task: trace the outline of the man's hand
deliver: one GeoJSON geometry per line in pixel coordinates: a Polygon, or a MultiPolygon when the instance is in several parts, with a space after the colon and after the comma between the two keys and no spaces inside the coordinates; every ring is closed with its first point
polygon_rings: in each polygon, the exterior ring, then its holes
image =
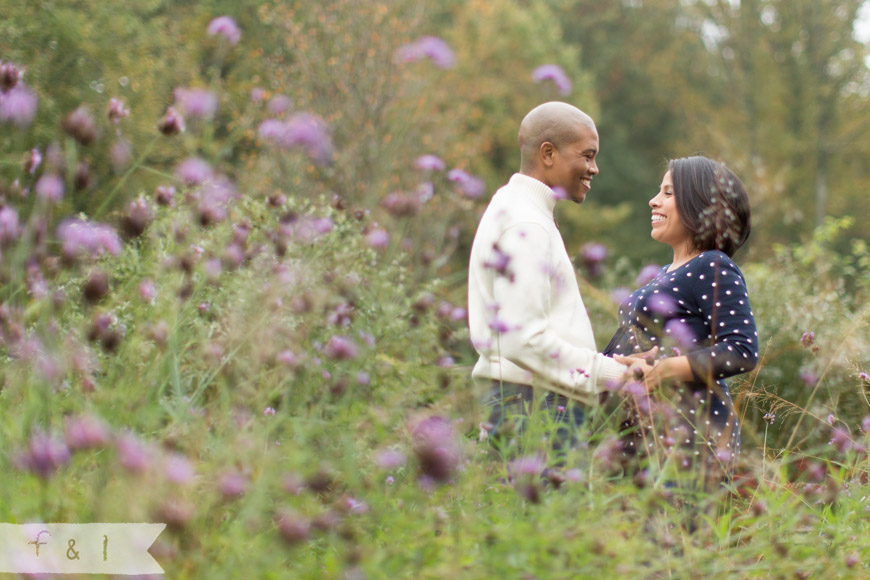
{"type": "Polygon", "coordinates": [[[627,378],[645,384],[647,391],[651,392],[659,388],[660,384],[660,379],[653,363],[655,359],[651,356],[644,356],[650,353],[654,353],[657,349],[657,347],[645,353],[637,356],[632,356],[614,355],[614,360],[629,367],[626,373],[627,378]]]}

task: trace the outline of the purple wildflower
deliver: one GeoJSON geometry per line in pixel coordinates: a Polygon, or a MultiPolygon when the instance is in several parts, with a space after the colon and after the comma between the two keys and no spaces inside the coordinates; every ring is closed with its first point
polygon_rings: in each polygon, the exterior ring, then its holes
{"type": "Polygon", "coordinates": [[[661,268],[659,265],[650,264],[642,268],[635,281],[636,286],[643,286],[654,279],[658,273],[661,268]]]}
{"type": "Polygon", "coordinates": [[[138,287],[139,293],[143,300],[147,302],[152,302],[156,298],[157,294],[157,288],[154,282],[150,279],[146,279],[141,282],[138,287]]]}
{"type": "Polygon", "coordinates": [[[130,110],[125,105],[123,101],[117,98],[113,97],[110,100],[108,112],[108,118],[117,124],[122,119],[126,117],[130,114],[130,110]]]}
{"type": "Polygon", "coordinates": [[[501,250],[497,243],[492,246],[492,252],[489,258],[483,262],[484,269],[492,269],[500,276],[506,277],[512,282],[514,278],[513,272],[509,270],[511,260],[511,256],[501,250]]]}
{"type": "Polygon", "coordinates": [[[356,358],[358,354],[358,347],[351,339],[338,335],[332,335],[324,348],[324,354],[332,359],[343,360],[356,358]]]}
{"type": "Polygon", "coordinates": [[[65,117],[62,122],[62,129],[82,145],[86,146],[93,142],[97,137],[98,131],[95,120],[86,106],[81,105],[65,117]]]}
{"type": "Polygon", "coordinates": [[[860,372],[858,376],[859,379],[864,382],[870,382],[870,378],[866,372],[860,372]]]}
{"type": "Polygon", "coordinates": [[[539,67],[534,70],[532,74],[532,80],[536,83],[540,83],[546,80],[552,81],[563,96],[569,95],[572,91],[572,83],[565,73],[562,68],[554,64],[547,64],[539,67]]]}
{"type": "Polygon", "coordinates": [[[452,181],[458,185],[464,195],[470,198],[477,198],[484,194],[486,187],[485,182],[481,179],[470,174],[461,169],[456,168],[449,171],[447,175],[448,180],[452,181]]]}
{"type": "Polygon", "coordinates": [[[173,453],[165,461],[164,471],[167,479],[175,484],[184,485],[189,483],[194,479],[195,471],[190,461],[183,455],[179,453],[173,453]]]}
{"type": "Polygon", "coordinates": [[[515,329],[509,325],[504,321],[499,318],[496,314],[489,323],[488,325],[491,330],[496,333],[505,333],[510,332],[515,329]]]}
{"type": "Polygon", "coordinates": [[[390,237],[384,228],[374,228],[366,236],[366,243],[371,247],[377,249],[384,249],[389,245],[390,237]]]}
{"type": "Polygon", "coordinates": [[[840,452],[844,453],[852,449],[853,443],[849,433],[845,428],[837,427],[832,430],[832,438],[830,443],[840,452]]]}
{"type": "Polygon", "coordinates": [[[175,89],[174,94],[176,104],[188,117],[208,120],[214,117],[218,107],[218,98],[212,91],[200,88],[185,88],[181,87],[175,89]]]}
{"type": "Polygon", "coordinates": [[[157,187],[155,197],[158,204],[162,206],[174,206],[174,198],[177,190],[172,186],[161,185],[157,187]]]}
{"type": "Polygon", "coordinates": [[[371,382],[371,378],[369,374],[363,371],[359,371],[356,376],[356,381],[358,385],[363,386],[368,386],[371,382]]]}
{"type": "Polygon", "coordinates": [[[280,352],[276,355],[276,360],[281,363],[291,368],[298,368],[302,363],[302,358],[291,350],[287,349],[280,352]]]}
{"type": "Polygon", "coordinates": [[[808,348],[812,346],[815,340],[815,333],[812,331],[807,331],[802,334],[800,341],[804,347],[808,348]]]}
{"type": "Polygon", "coordinates": [[[36,171],[42,163],[43,157],[39,149],[34,147],[31,151],[27,161],[25,164],[25,171],[29,173],[30,175],[34,175],[36,171]]]}
{"type": "Polygon", "coordinates": [[[275,115],[280,115],[291,109],[293,105],[292,99],[286,95],[282,94],[278,94],[271,98],[267,106],[268,112],[275,115]]]}
{"type": "Polygon", "coordinates": [[[244,475],[238,472],[230,472],[224,474],[219,481],[219,492],[227,499],[233,499],[241,496],[246,492],[248,485],[248,480],[244,475]]]}
{"type": "Polygon", "coordinates": [[[288,120],[284,139],[289,147],[300,147],[304,149],[311,160],[318,163],[328,163],[332,157],[332,143],[328,127],[320,117],[307,113],[296,113],[288,120]]]}
{"type": "Polygon", "coordinates": [[[36,93],[22,84],[19,84],[7,92],[0,92],[0,123],[12,124],[23,130],[29,126],[34,118],[37,106],[37,98],[36,93]]]}
{"type": "Polygon", "coordinates": [[[4,93],[15,87],[18,83],[22,75],[21,69],[13,63],[9,62],[0,62],[0,92],[4,93]]]}
{"type": "Polygon", "coordinates": [[[97,418],[91,415],[84,415],[72,418],[66,420],[65,431],[65,438],[67,446],[73,451],[85,449],[91,449],[104,447],[109,441],[110,435],[108,430],[102,422],[97,418]]]}
{"type": "Polygon", "coordinates": [[[380,468],[386,470],[396,469],[405,465],[407,461],[407,457],[399,451],[392,449],[383,449],[376,454],[375,459],[375,464],[380,468]]]}
{"type": "Polygon", "coordinates": [[[63,198],[65,190],[64,180],[59,176],[52,173],[42,175],[36,183],[35,188],[35,192],[38,197],[44,200],[52,202],[58,202],[63,198]]]}
{"type": "Polygon", "coordinates": [[[190,157],[179,163],[175,170],[175,176],[187,185],[197,185],[209,179],[213,176],[213,169],[206,161],[198,157],[190,157]]]}
{"type": "Polygon", "coordinates": [[[235,20],[228,16],[221,16],[212,20],[207,27],[207,34],[212,37],[218,35],[223,37],[230,45],[235,46],[240,40],[241,33],[235,20]]]}
{"type": "Polygon", "coordinates": [[[774,412],[768,412],[763,416],[763,420],[769,424],[772,425],[774,424],[776,416],[774,412]]]}
{"type": "Polygon", "coordinates": [[[450,318],[455,321],[464,321],[467,317],[467,311],[465,308],[457,307],[452,309],[449,315],[450,318]]]}
{"type": "Polygon", "coordinates": [[[66,444],[57,438],[41,431],[35,431],[30,438],[27,452],[20,457],[18,461],[20,467],[33,473],[43,479],[47,479],[59,468],[67,463],[70,458],[70,451],[66,444]]]}
{"type": "Polygon", "coordinates": [[[696,338],[690,326],[679,319],[675,318],[670,320],[665,324],[664,329],[665,334],[671,337],[677,344],[679,346],[686,348],[693,344],[696,338]]]}
{"type": "Polygon", "coordinates": [[[135,435],[131,433],[125,433],[118,438],[116,445],[116,450],[120,464],[127,470],[133,473],[141,473],[146,469],[150,462],[150,455],[149,451],[143,442],[135,435]]]}
{"type": "Polygon", "coordinates": [[[419,156],[415,162],[415,168],[421,171],[443,171],[446,167],[443,161],[437,156],[430,154],[419,156]]]}
{"type": "Polygon", "coordinates": [[[422,204],[419,196],[401,192],[393,192],[384,196],[379,204],[392,215],[396,217],[409,217],[418,213],[421,208],[422,204]]]}
{"type": "Polygon", "coordinates": [[[263,88],[259,87],[253,87],[249,92],[249,98],[253,104],[259,104],[263,102],[266,96],[266,92],[263,88]]]}
{"type": "Polygon", "coordinates": [[[443,40],[439,38],[431,36],[423,36],[417,40],[401,47],[395,52],[395,61],[399,63],[411,63],[419,61],[425,58],[430,59],[438,67],[444,69],[448,69],[454,66],[456,58],[454,53],[447,43],[443,40]]]}
{"type": "Polygon", "coordinates": [[[3,206],[0,210],[0,246],[6,246],[16,241],[20,234],[18,213],[12,206],[3,206]]]}
{"type": "Polygon", "coordinates": [[[311,528],[311,523],[305,518],[294,511],[288,510],[283,510],[276,516],[276,524],[282,539],[290,545],[295,545],[304,542],[308,538],[311,528]]]}
{"type": "Polygon", "coordinates": [[[629,297],[631,293],[630,289],[623,287],[617,287],[611,291],[610,295],[612,300],[617,304],[621,304],[629,297]]]}
{"type": "Polygon", "coordinates": [[[132,144],[127,140],[122,137],[120,137],[112,144],[109,151],[109,155],[112,166],[116,172],[120,172],[129,167],[133,157],[133,153],[132,144]]]}
{"type": "Polygon", "coordinates": [[[412,429],[413,448],[418,460],[421,475],[428,477],[437,482],[447,482],[458,467],[461,452],[452,423],[448,419],[438,416],[430,416],[419,421],[412,429]]]}
{"type": "Polygon", "coordinates": [[[602,262],[607,258],[607,247],[599,243],[590,242],[583,245],[580,249],[581,258],[583,265],[591,277],[597,277],[601,275],[602,271],[602,262]]]}
{"type": "Polygon", "coordinates": [[[276,414],[276,410],[272,407],[268,406],[264,409],[263,414],[265,416],[273,416],[276,414]]]}
{"type": "Polygon", "coordinates": [[[158,124],[158,130],[163,134],[169,136],[177,134],[185,131],[185,124],[183,116],[173,107],[168,107],[166,113],[158,124]]]}
{"type": "Polygon", "coordinates": [[[673,314],[677,308],[677,302],[667,294],[659,293],[652,300],[649,307],[654,314],[663,315],[673,314]]]}
{"type": "Polygon", "coordinates": [[[517,458],[511,461],[507,467],[508,474],[511,479],[524,476],[539,476],[546,468],[546,462],[539,456],[532,455],[517,458]]]}
{"type": "Polygon", "coordinates": [[[58,226],[57,235],[61,243],[61,252],[65,258],[72,260],[82,256],[95,257],[107,252],[117,256],[121,250],[121,241],[114,229],[108,225],[76,219],[66,219],[58,226]]]}
{"type": "Polygon", "coordinates": [[[559,200],[565,200],[570,199],[565,189],[559,186],[556,186],[552,188],[554,199],[559,200]]]}
{"type": "Polygon", "coordinates": [[[800,378],[807,386],[812,387],[818,383],[819,379],[818,375],[813,372],[808,370],[805,370],[800,372],[800,378]]]}
{"type": "Polygon", "coordinates": [[[394,477],[390,475],[385,478],[385,483],[388,485],[393,485],[395,481],[394,477]]]}

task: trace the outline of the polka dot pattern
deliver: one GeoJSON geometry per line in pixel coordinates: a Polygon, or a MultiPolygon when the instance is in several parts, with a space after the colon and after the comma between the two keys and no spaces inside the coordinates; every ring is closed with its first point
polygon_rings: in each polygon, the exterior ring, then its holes
{"type": "MultiPolygon", "coordinates": [[[[619,328],[604,351],[607,355],[643,352],[658,344],[668,356],[686,355],[696,378],[692,383],[679,385],[683,395],[673,399],[678,412],[685,420],[687,436],[679,438],[686,446],[706,449],[707,461],[721,461],[726,458],[733,458],[739,450],[739,427],[724,379],[752,370],[756,366],[758,358],[758,336],[744,278],[736,264],[723,252],[707,251],[670,272],[664,266],[651,281],[624,300],[618,310],[619,328]]],[[[638,447],[640,443],[636,435],[630,447],[638,447]]],[[[642,428],[634,432],[644,434],[642,428]]]]}

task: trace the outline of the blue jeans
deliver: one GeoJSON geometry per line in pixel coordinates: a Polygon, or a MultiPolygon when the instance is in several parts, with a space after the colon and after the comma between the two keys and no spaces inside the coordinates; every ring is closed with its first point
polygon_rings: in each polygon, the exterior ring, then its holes
{"type": "Polygon", "coordinates": [[[553,423],[554,430],[548,434],[552,449],[558,453],[562,452],[578,444],[577,433],[585,420],[584,405],[552,392],[546,392],[546,395],[535,397],[535,392],[531,386],[493,380],[490,390],[482,405],[490,411],[486,427],[489,440],[501,453],[522,452],[520,442],[523,434],[528,428],[528,420],[534,409],[543,414],[553,423]]]}

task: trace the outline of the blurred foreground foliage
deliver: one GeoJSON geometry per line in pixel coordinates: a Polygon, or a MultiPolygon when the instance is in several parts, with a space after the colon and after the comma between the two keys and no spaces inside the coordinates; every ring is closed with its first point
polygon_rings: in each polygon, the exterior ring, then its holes
{"type": "MultiPolygon", "coordinates": [[[[707,3],[637,2],[592,5],[581,0],[460,2],[424,7],[417,2],[261,2],[27,3],[5,2],[0,49],[38,95],[36,118],[23,129],[0,125],[0,282],[0,442],[0,518],[4,521],[162,521],[170,526],[152,551],[172,577],[487,578],[491,577],[863,577],[870,554],[861,539],[867,534],[868,312],[870,256],[859,219],[830,219],[813,228],[783,205],[811,205],[821,168],[802,165],[815,143],[798,130],[815,110],[811,103],[773,127],[789,126],[787,155],[772,157],[778,131],[758,123],[753,107],[771,106],[771,118],[784,112],[749,90],[735,111],[706,73],[745,34],[800,35],[798,22],[846,23],[855,7],[803,15],[782,2],[707,3]],[[653,465],[627,476],[613,469],[614,417],[594,417],[586,444],[557,464],[538,430],[529,432],[522,462],[503,461],[480,436],[481,411],[469,375],[474,359],[465,328],[465,260],[478,217],[490,193],[516,168],[515,133],[519,118],[539,101],[565,97],[601,119],[603,173],[588,206],[560,208],[560,219],[601,344],[615,325],[615,294],[634,286],[639,264],[666,257],[647,248],[644,195],[656,188],[660,160],[700,145],[730,161],[761,196],[755,240],[745,269],[762,343],[761,367],[731,384],[742,421],[745,455],[727,494],[681,495],[653,465]],[[410,63],[397,56],[409,43],[433,33],[447,40],[457,63],[442,69],[431,56],[410,63]],[[156,130],[168,107],[184,105],[180,87],[214,94],[188,107],[185,132],[166,137],[156,130]],[[558,63],[574,84],[569,97],[551,83],[532,83],[532,69],[558,63]],[[611,252],[601,273],[584,271],[581,243],[606,240],[611,252]],[[63,119],[84,104],[99,135],[86,145],[63,119]],[[714,17],[720,25],[742,23],[705,48],[699,25],[714,17]],[[70,218],[105,224],[110,230],[69,241],[70,218]],[[207,33],[214,16],[233,16],[242,40],[207,33]],[[749,158],[742,156],[740,126],[758,130],[749,158]],[[57,176],[66,187],[54,200],[39,179],[57,176]],[[106,115],[114,96],[132,111],[120,119],[106,115]],[[114,146],[121,138],[131,144],[132,155],[121,164],[114,146]],[[416,161],[427,153],[445,161],[442,169],[416,161]],[[476,182],[455,175],[482,176],[485,194],[468,186],[476,182]],[[284,142],[292,127],[305,139],[284,142]],[[44,161],[30,167],[35,147],[44,161]]],[[[830,162],[843,169],[828,185],[830,208],[847,203],[862,182],[858,145],[830,162]]],[[[859,85],[839,94],[843,140],[863,122],[861,71],[836,69],[859,85]]],[[[753,52],[735,71],[748,75],[787,74],[753,52]]],[[[782,53],[791,68],[811,73],[801,50],[782,53]]]]}

